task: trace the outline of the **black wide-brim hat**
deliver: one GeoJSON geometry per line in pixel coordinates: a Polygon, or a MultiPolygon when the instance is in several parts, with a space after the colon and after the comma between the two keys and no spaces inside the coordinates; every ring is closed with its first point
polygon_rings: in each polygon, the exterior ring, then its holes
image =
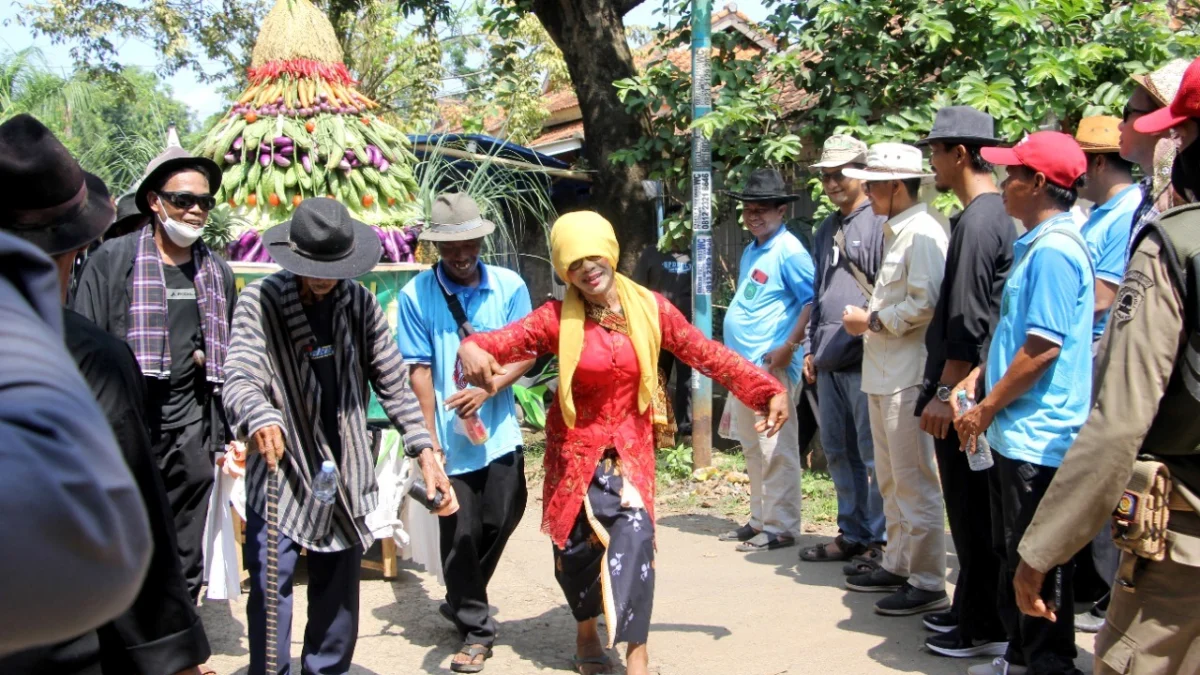
{"type": "Polygon", "coordinates": [[[745,202],[781,202],[786,203],[794,201],[799,198],[799,195],[789,194],[786,190],[782,176],[775,169],[759,169],[752,172],[747,180],[746,186],[742,192],[725,191],[725,194],[734,199],[745,202]]]}
{"type": "Polygon", "coordinates": [[[283,268],[299,276],[323,279],[354,279],[372,270],[381,261],[382,245],[373,228],[352,218],[343,204],[329,198],[311,198],[300,202],[291,219],[269,229],[263,235],[263,242],[272,258],[283,268]]]}
{"type": "Polygon", "coordinates": [[[81,248],[100,237],[113,221],[114,207],[107,188],[101,179],[82,170],[77,161],[48,128],[32,116],[21,113],[0,126],[0,229],[34,244],[51,256],[81,248]]]}
{"type": "Polygon", "coordinates": [[[165,178],[181,170],[193,169],[205,174],[209,184],[209,194],[215,195],[222,182],[222,172],[216,163],[207,158],[194,156],[180,146],[171,146],[148,164],[145,175],[138,186],[135,195],[135,205],[141,214],[152,215],[147,198],[148,192],[157,189],[165,178]]]}
{"type": "Polygon", "coordinates": [[[994,118],[988,114],[968,106],[947,106],[938,110],[931,130],[927,137],[914,143],[914,147],[923,147],[935,142],[951,146],[962,145],[985,147],[999,146],[1002,141],[994,136],[994,118]]]}
{"type": "Polygon", "coordinates": [[[136,204],[136,197],[134,192],[128,192],[117,199],[116,213],[115,220],[104,234],[106,239],[117,237],[140,228],[149,222],[150,217],[138,210],[136,204]]]}

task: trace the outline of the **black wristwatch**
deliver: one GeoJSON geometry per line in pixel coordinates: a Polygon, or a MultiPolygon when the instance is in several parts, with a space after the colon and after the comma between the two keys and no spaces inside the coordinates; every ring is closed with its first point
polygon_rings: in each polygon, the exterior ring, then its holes
{"type": "Polygon", "coordinates": [[[881,333],[884,331],[884,327],[880,319],[877,310],[870,313],[868,321],[868,329],[872,332],[877,333],[881,333]]]}
{"type": "Polygon", "coordinates": [[[952,388],[946,385],[939,384],[936,391],[936,398],[943,403],[950,403],[952,392],[952,388]]]}

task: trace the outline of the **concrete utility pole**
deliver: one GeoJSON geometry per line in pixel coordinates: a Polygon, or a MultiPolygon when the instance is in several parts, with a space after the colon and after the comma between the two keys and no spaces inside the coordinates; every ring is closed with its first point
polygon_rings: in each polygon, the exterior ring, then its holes
{"type": "MultiPolygon", "coordinates": [[[[698,129],[692,131],[692,199],[693,323],[708,338],[712,338],[712,282],[713,252],[711,199],[712,195],[711,144],[698,129]]],[[[692,0],[691,32],[692,78],[693,82],[692,101],[693,120],[698,119],[710,112],[712,108],[711,75],[711,22],[712,0],[692,0]]],[[[697,370],[692,370],[693,467],[706,467],[712,464],[712,381],[697,370]]]]}

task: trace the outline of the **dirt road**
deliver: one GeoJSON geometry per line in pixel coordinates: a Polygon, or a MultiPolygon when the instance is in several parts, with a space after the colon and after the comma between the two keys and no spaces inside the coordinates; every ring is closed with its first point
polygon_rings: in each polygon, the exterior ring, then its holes
{"type": "MultiPolygon", "coordinates": [[[[661,515],[658,533],[658,583],[650,645],[652,667],[661,675],[814,675],[906,672],[939,675],[961,674],[978,660],[953,660],[932,655],[921,646],[926,633],[918,617],[887,618],[873,614],[872,605],[881,595],[846,592],[839,564],[797,564],[796,548],[746,556],[714,538],[734,522],[710,515],[661,515]]],[[[525,518],[511,542],[493,582],[491,602],[501,627],[498,644],[485,672],[506,675],[570,671],[574,627],[552,573],[550,541],[538,532],[540,503],[532,498],[525,518]]],[[[456,632],[435,611],[444,591],[432,576],[409,567],[393,583],[364,570],[359,638],[352,675],[449,672],[449,660],[458,647],[456,632]]],[[[221,675],[244,673],[248,662],[244,594],[236,603],[211,602],[200,609],[215,654],[210,663],[221,675]]],[[[298,659],[303,626],[305,585],[302,576],[297,587],[293,658],[298,659]]],[[[1090,673],[1092,636],[1080,636],[1080,668],[1090,673]]],[[[828,539],[819,535],[806,535],[801,545],[828,539]]]]}

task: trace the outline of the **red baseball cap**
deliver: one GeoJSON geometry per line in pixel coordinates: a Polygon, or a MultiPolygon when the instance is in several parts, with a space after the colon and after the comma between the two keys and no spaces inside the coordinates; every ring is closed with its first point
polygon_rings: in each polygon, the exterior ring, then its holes
{"type": "Polygon", "coordinates": [[[979,149],[984,160],[996,165],[1009,166],[1024,166],[1034,171],[1044,174],[1049,182],[1064,188],[1072,188],[1078,179],[1087,172],[1087,160],[1085,154],[1073,137],[1065,133],[1050,131],[1039,131],[1027,136],[1011,148],[985,147],[979,149]]]}
{"type": "Polygon", "coordinates": [[[1176,126],[1191,118],[1200,118],[1200,58],[1196,58],[1186,69],[1175,97],[1169,106],[1143,116],[1134,121],[1134,130],[1144,134],[1157,134],[1176,126]]]}

